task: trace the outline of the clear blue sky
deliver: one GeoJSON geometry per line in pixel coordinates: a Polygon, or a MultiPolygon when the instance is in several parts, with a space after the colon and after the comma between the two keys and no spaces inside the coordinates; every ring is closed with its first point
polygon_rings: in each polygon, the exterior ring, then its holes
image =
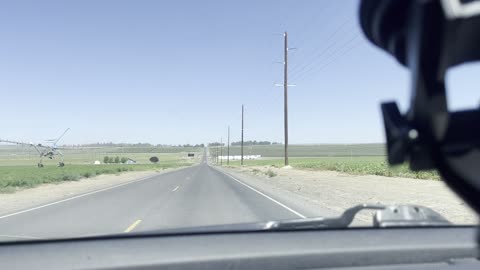
{"type": "MultiPolygon", "coordinates": [[[[357,1],[298,0],[236,1],[21,1],[0,2],[0,89],[2,104],[0,108],[0,138],[36,141],[54,137],[70,126],[71,132],[64,138],[64,143],[115,142],[143,142],[175,144],[212,142],[226,136],[227,125],[231,125],[232,141],[240,140],[240,104],[245,104],[245,139],[283,141],[283,117],[282,88],[272,84],[282,82],[282,64],[274,63],[283,59],[281,31],[288,31],[290,46],[298,49],[290,51],[289,62],[292,86],[289,93],[290,139],[291,143],[363,143],[384,141],[379,108],[379,101],[396,99],[405,110],[409,96],[408,72],[391,58],[368,43],[360,32],[357,21],[357,1]]],[[[472,96],[479,67],[458,68],[450,78],[457,83],[451,95],[453,107],[478,106],[478,95],[472,96]]]]}

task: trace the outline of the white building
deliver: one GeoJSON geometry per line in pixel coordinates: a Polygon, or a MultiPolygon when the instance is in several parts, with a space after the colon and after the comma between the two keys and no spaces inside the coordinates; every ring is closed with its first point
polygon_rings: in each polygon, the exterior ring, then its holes
{"type": "MultiPolygon", "coordinates": [[[[226,159],[233,160],[241,160],[241,156],[239,155],[236,155],[232,156],[219,156],[219,159],[222,160],[228,160],[226,159]]],[[[244,160],[253,160],[260,159],[261,157],[261,155],[244,155],[244,160]]]]}

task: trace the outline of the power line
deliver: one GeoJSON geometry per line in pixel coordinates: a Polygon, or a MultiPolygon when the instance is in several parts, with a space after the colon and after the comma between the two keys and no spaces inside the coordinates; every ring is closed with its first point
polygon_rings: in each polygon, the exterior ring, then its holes
{"type": "Polygon", "coordinates": [[[346,44],[350,43],[350,42],[355,39],[359,37],[358,33],[356,35],[349,38],[349,39],[332,43],[327,47],[319,54],[318,54],[314,57],[311,58],[310,61],[301,68],[296,70],[292,75],[292,79],[300,75],[306,71],[309,70],[319,64],[336,52],[346,44]]]}
{"type": "MultiPolygon", "coordinates": [[[[331,48],[336,45],[336,42],[331,42],[327,47],[321,46],[318,47],[313,50],[310,54],[306,56],[308,60],[311,60],[301,68],[299,64],[295,65],[297,66],[292,67],[292,74],[298,73],[299,72],[295,69],[303,69],[300,72],[310,65],[317,58],[321,56],[331,48]]],[[[349,22],[353,19],[347,19],[322,43],[324,44],[328,44],[337,34],[341,32],[342,28],[349,22]]],[[[302,62],[298,61],[298,63],[302,62]]]]}
{"type": "MultiPolygon", "coordinates": [[[[333,1],[331,1],[328,6],[319,13],[316,13],[311,16],[309,20],[308,20],[300,27],[300,31],[296,33],[297,38],[294,44],[298,45],[300,46],[295,46],[297,47],[301,47],[300,45],[303,44],[307,36],[308,31],[306,31],[316,24],[313,23],[316,18],[319,17],[333,6],[333,4],[332,6],[333,1]]],[[[322,25],[320,29],[326,29],[331,24],[332,20],[328,20],[327,23],[322,25]]],[[[290,55],[293,57],[298,57],[299,54],[305,50],[299,50],[297,51],[302,51],[298,53],[295,52],[290,55]]],[[[308,35],[310,38],[315,35],[308,35]]],[[[296,66],[295,65],[291,68],[295,68],[296,66]]]]}
{"type": "MultiPolygon", "coordinates": [[[[324,60],[323,65],[320,65],[313,67],[306,72],[302,74],[298,77],[296,78],[296,82],[297,84],[302,81],[305,77],[309,78],[306,75],[317,69],[318,69],[317,72],[319,72],[323,70],[330,64],[342,57],[358,46],[358,41],[357,43],[353,43],[353,45],[344,50],[341,54],[335,54],[341,50],[334,51],[336,52],[333,53],[329,55],[331,56],[324,59],[325,60],[330,60],[329,62],[325,61],[324,60]],[[338,57],[333,57],[333,56],[337,56],[338,57]]],[[[357,36],[345,44],[340,48],[342,49],[348,46],[345,45],[351,44],[355,39],[359,37],[360,36],[357,36]]]]}
{"type": "Polygon", "coordinates": [[[325,57],[315,59],[311,61],[309,65],[303,66],[305,67],[301,70],[292,75],[292,79],[309,71],[313,69],[320,64],[326,60],[324,59],[329,59],[329,58],[347,45],[349,44],[359,37],[358,33],[341,44],[334,44],[336,43],[330,44],[333,46],[329,46],[330,48],[334,46],[332,45],[337,45],[331,50],[324,50],[325,53],[322,55],[325,57]],[[306,71],[304,70],[308,67],[310,68],[306,71]]]}

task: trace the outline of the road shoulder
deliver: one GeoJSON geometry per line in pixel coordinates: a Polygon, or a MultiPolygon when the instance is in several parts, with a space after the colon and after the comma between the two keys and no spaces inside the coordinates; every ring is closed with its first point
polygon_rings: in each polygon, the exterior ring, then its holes
{"type": "Polygon", "coordinates": [[[230,177],[232,177],[256,190],[261,192],[293,209],[306,217],[330,216],[328,217],[337,216],[342,213],[336,210],[323,207],[310,198],[301,194],[266,181],[260,177],[246,173],[236,169],[213,166],[212,167],[224,173],[230,177]]]}
{"type": "Polygon", "coordinates": [[[170,169],[165,169],[161,171],[141,171],[127,172],[116,175],[101,175],[90,178],[84,178],[80,180],[48,184],[43,184],[37,187],[20,190],[14,193],[8,194],[0,194],[0,216],[30,208],[81,195],[87,193],[127,183],[177,170],[183,168],[174,168],[170,169]]]}
{"type": "MultiPolygon", "coordinates": [[[[478,223],[478,219],[475,213],[441,181],[424,180],[366,175],[360,176],[347,175],[331,171],[308,171],[304,170],[275,168],[266,166],[253,166],[240,168],[241,167],[220,168],[225,172],[251,185],[291,201],[310,215],[323,213],[337,215],[349,207],[363,203],[400,204],[414,204],[429,207],[443,215],[452,222],[458,224],[471,224],[478,223]],[[273,172],[273,178],[267,175],[269,170],[273,172]]],[[[373,213],[367,211],[358,215],[357,221],[371,223],[373,213]]]]}

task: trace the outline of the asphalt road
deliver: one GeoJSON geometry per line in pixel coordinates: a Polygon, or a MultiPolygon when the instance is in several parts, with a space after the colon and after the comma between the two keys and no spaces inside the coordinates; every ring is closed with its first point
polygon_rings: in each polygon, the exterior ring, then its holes
{"type": "Polygon", "coordinates": [[[199,165],[171,172],[146,179],[68,200],[59,201],[44,207],[30,209],[7,216],[0,217],[0,240],[15,240],[13,239],[72,237],[103,234],[122,233],[129,233],[137,231],[196,226],[266,221],[283,219],[302,218],[301,214],[280,201],[248,185],[221,172],[202,161],[199,165]]]}

